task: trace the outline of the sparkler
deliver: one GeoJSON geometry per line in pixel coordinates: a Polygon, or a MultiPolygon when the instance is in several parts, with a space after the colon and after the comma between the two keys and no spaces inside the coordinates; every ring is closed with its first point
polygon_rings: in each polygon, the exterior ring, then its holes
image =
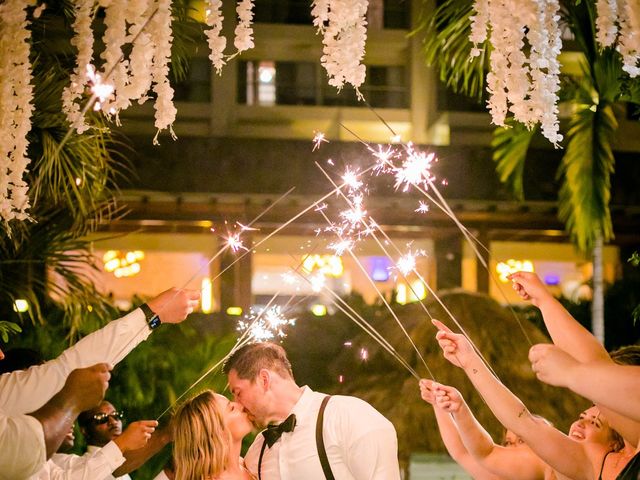
{"type": "Polygon", "coordinates": [[[429,211],[429,206],[425,203],[423,201],[419,201],[419,205],[417,209],[414,210],[415,212],[420,213],[428,213],[429,211]]]}
{"type": "Polygon", "coordinates": [[[328,141],[325,137],[325,134],[322,132],[314,132],[315,134],[313,141],[314,145],[312,151],[314,151],[320,147],[321,143],[326,142],[324,143],[328,143],[328,141]]]}
{"type": "Polygon", "coordinates": [[[284,315],[280,306],[275,306],[263,310],[258,314],[252,310],[246,317],[239,321],[237,330],[241,332],[247,332],[251,342],[261,342],[277,338],[283,338],[287,335],[284,330],[285,327],[295,325],[296,319],[287,319],[284,315]]]}
{"type": "MultiPolygon", "coordinates": [[[[86,73],[90,86],[90,90],[95,98],[95,102],[93,107],[94,111],[98,111],[102,109],[102,104],[111,96],[115,89],[114,85],[103,81],[102,76],[96,72],[95,67],[91,64],[86,65],[86,73]]],[[[114,109],[109,113],[115,113],[114,109]]]]}

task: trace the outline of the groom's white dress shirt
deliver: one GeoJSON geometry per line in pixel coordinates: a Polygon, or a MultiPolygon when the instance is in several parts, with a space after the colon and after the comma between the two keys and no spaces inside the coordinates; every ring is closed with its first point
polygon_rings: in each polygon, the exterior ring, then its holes
{"type": "MultiPolygon", "coordinates": [[[[393,425],[368,403],[355,397],[345,396],[332,396],[325,410],[323,426],[323,437],[328,458],[335,480],[400,480],[400,475],[397,454],[397,437],[393,425]]],[[[305,386],[301,397],[290,413],[296,414],[296,425],[293,432],[283,433],[280,439],[270,448],[265,448],[262,461],[261,474],[262,480],[312,480],[325,478],[322,469],[317,451],[315,435],[317,418],[321,402],[326,395],[312,390],[305,386]]],[[[245,463],[252,474],[257,476],[259,458],[265,437],[259,434],[245,456],[245,463]]]]}

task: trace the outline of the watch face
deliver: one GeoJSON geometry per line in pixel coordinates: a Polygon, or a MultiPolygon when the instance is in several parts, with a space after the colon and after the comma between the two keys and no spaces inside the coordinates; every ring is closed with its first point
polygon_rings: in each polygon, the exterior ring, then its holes
{"type": "Polygon", "coordinates": [[[148,324],[151,329],[154,329],[158,327],[161,323],[159,316],[154,314],[152,318],[148,321],[148,324]]]}

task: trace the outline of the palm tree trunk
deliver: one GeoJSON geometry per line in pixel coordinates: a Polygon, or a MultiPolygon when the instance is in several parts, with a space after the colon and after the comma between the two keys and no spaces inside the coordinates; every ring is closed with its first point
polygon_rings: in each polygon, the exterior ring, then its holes
{"type": "Polygon", "coordinates": [[[598,232],[595,239],[592,253],[593,271],[593,290],[592,313],[592,333],[600,342],[604,344],[604,292],[603,269],[603,241],[602,234],[598,232]]]}

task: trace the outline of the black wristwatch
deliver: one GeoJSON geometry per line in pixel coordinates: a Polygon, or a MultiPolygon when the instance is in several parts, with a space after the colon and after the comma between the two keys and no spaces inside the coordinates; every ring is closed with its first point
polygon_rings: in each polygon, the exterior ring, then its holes
{"type": "Polygon", "coordinates": [[[144,303],[140,307],[144,314],[148,325],[151,330],[156,329],[161,323],[160,317],[155,313],[151,309],[148,304],[144,303]]]}

